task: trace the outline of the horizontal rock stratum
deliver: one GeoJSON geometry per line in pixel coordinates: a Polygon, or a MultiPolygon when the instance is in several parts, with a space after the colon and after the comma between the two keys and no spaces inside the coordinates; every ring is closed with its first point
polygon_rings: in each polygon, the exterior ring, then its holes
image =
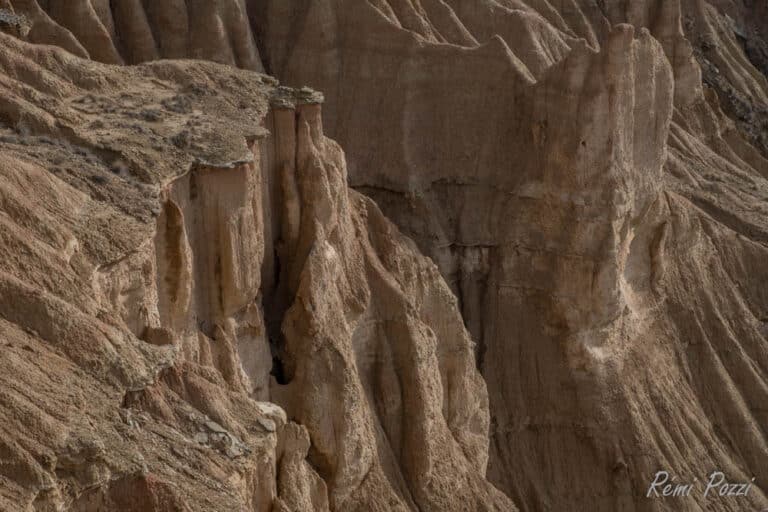
{"type": "Polygon", "coordinates": [[[764,2],[704,0],[260,0],[0,0],[0,333],[1,359],[0,511],[329,511],[738,511],[768,509],[768,10],[764,2]],[[751,486],[746,496],[704,496],[705,482],[713,471],[751,486]],[[659,470],[699,487],[675,497],[648,496],[659,470]]]}

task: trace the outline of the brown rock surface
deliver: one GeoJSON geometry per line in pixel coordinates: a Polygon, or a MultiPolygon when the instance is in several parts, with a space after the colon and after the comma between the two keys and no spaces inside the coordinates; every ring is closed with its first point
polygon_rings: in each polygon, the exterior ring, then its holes
{"type": "Polygon", "coordinates": [[[0,152],[0,228],[3,256],[0,266],[0,338],[3,344],[1,508],[11,510],[271,511],[440,509],[514,510],[510,500],[486,482],[489,416],[486,388],[474,364],[473,344],[463,326],[456,301],[435,267],[365,198],[348,189],[342,149],[323,136],[319,93],[279,88],[271,77],[211,64],[180,61],[133,67],[107,66],[79,59],[58,48],[30,45],[0,33],[2,81],[0,152]]]}
{"type": "Polygon", "coordinates": [[[478,363],[488,385],[492,418],[489,478],[526,510],[739,510],[766,507],[768,446],[765,434],[766,344],[766,206],[766,78],[758,70],[765,32],[759,2],[653,1],[349,1],[325,1],[323,9],[301,2],[251,2],[266,67],[287,84],[307,83],[326,94],[326,130],[346,149],[352,186],[371,196],[394,222],[433,258],[459,298],[464,319],[478,345],[478,363]],[[645,499],[645,491],[659,468],[667,468],[688,482],[718,467],[737,481],[756,479],[757,489],[740,501],[703,499],[702,492],[671,501],[645,499]]]}
{"type": "Polygon", "coordinates": [[[0,153],[0,235],[0,338],[4,345],[0,510],[278,510],[560,511],[761,510],[768,507],[768,349],[768,80],[768,26],[765,2],[745,0],[252,0],[65,1],[0,0],[0,7],[29,21],[28,41],[55,45],[100,62],[133,64],[164,58],[199,58],[271,73],[297,90],[278,87],[272,78],[205,63],[166,62],[127,68],[95,64],[0,34],[0,153]],[[645,492],[659,468],[700,485],[688,498],[648,499],[645,492]],[[704,497],[702,482],[714,468],[754,487],[745,498],[704,497]]]}

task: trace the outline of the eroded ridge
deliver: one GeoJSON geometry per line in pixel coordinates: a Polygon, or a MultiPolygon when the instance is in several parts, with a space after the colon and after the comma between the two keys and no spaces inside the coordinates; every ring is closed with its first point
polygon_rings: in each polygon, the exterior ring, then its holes
{"type": "Polygon", "coordinates": [[[5,258],[0,274],[0,326],[9,356],[4,359],[6,454],[12,464],[2,466],[3,506],[84,511],[103,510],[363,510],[415,508],[513,510],[512,503],[485,480],[488,451],[488,405],[485,386],[474,365],[473,348],[452,295],[434,266],[365,198],[347,188],[344,156],[339,146],[323,135],[321,95],[311,90],[282,88],[270,77],[199,62],[168,62],[130,68],[109,67],[83,60],[56,48],[32,46],[0,33],[5,88],[0,111],[7,127],[1,137],[3,184],[0,190],[5,258]]]}

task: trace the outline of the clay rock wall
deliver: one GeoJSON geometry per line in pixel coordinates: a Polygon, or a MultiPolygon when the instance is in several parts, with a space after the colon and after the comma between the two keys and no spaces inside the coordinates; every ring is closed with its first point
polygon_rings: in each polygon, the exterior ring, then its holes
{"type": "Polygon", "coordinates": [[[486,481],[489,419],[487,392],[474,362],[473,344],[461,321],[456,301],[435,267],[365,198],[347,188],[344,153],[322,133],[321,94],[278,87],[271,77],[201,62],[167,62],[135,67],[106,66],[81,59],[59,49],[28,44],[0,33],[4,95],[0,102],[3,185],[0,189],[4,259],[0,282],[0,327],[5,350],[3,424],[8,429],[1,472],[3,507],[75,510],[254,510],[258,511],[351,510],[515,510],[511,501],[486,481]]]}
{"type": "MultiPolygon", "coordinates": [[[[326,129],[346,150],[351,185],[368,195],[435,261],[458,298],[465,322],[477,343],[477,360],[488,386],[491,410],[490,478],[524,510],[664,510],[665,503],[646,499],[642,491],[659,468],[671,467],[693,479],[702,467],[724,467],[733,480],[757,478],[765,462],[761,404],[765,384],[764,295],[756,290],[766,273],[751,255],[764,254],[766,165],[761,114],[765,105],[765,78],[755,66],[753,49],[762,41],[750,7],[733,2],[613,1],[346,2],[341,0],[318,5],[301,2],[251,2],[252,19],[262,40],[265,66],[287,83],[306,83],[326,93],[326,129]],[[388,129],[368,131],[372,119],[388,129]]],[[[696,497],[674,502],[677,510],[695,510],[705,505],[696,497]]],[[[767,499],[760,490],[741,505],[759,508],[767,499]]],[[[707,502],[708,509],[729,510],[729,502],[707,502]]]]}
{"type": "Polygon", "coordinates": [[[288,225],[287,233],[295,233],[293,256],[284,267],[287,293],[294,298],[283,319],[282,347],[283,382],[273,387],[273,396],[295,420],[307,427],[313,445],[310,459],[328,484],[332,510],[457,510],[513,510],[512,503],[482,478],[487,462],[488,411],[485,386],[475,368],[471,340],[462,326],[454,298],[432,263],[414,254],[411,243],[396,231],[371,201],[354,193],[345,194],[346,170],[342,150],[323,135],[319,104],[299,105],[296,113],[282,108],[274,113],[274,131],[280,135],[281,142],[295,148],[296,161],[282,170],[292,173],[300,207],[297,230],[288,225]]]}
{"type": "Polygon", "coordinates": [[[274,79],[201,63],[167,62],[132,68],[104,67],[0,35],[4,171],[2,195],[4,245],[0,315],[9,355],[6,360],[7,461],[0,499],[12,503],[83,510],[126,507],[125,493],[138,492],[149,509],[256,510],[678,510],[766,508],[768,441],[765,434],[768,298],[765,292],[768,88],[764,74],[765,29],[760,3],[689,0],[598,1],[494,0],[358,0],[231,2],[42,2],[15,0],[1,4],[29,18],[31,42],[51,43],[97,61],[132,64],[164,57],[197,57],[271,72],[286,84],[322,90],[277,88],[274,79]],[[715,467],[735,481],[756,481],[748,498],[704,500],[699,493],[670,503],[644,498],[649,480],[662,467],[690,480],[715,467]]]}

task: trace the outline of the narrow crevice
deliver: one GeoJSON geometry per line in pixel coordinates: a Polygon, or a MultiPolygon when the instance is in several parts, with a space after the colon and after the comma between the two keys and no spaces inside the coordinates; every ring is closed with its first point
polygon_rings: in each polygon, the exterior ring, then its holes
{"type": "MultiPolygon", "coordinates": [[[[282,361],[279,356],[273,354],[272,361],[272,369],[270,373],[280,385],[285,385],[290,384],[290,380],[286,376],[285,368],[282,361]]],[[[272,349],[273,345],[271,337],[270,340],[270,346],[272,349]]]]}
{"type": "Polygon", "coordinates": [[[288,384],[293,380],[294,365],[286,350],[286,342],[282,329],[285,317],[295,298],[294,269],[302,267],[304,258],[297,251],[301,219],[301,198],[295,183],[299,154],[299,149],[297,128],[300,124],[300,112],[296,105],[303,105],[318,101],[318,94],[310,90],[287,90],[283,87],[272,100],[274,128],[273,151],[276,160],[271,167],[271,172],[280,186],[275,192],[276,197],[272,204],[280,205],[279,219],[273,235],[272,274],[272,290],[265,290],[263,305],[266,329],[273,361],[271,373],[280,384],[288,384]]]}
{"type": "Polygon", "coordinates": [[[483,375],[484,362],[487,351],[487,344],[485,340],[484,334],[475,339],[476,345],[476,350],[475,348],[476,356],[476,367],[479,372],[483,375]]]}
{"type": "Polygon", "coordinates": [[[285,300],[282,296],[280,282],[282,263],[279,255],[279,251],[275,250],[274,255],[273,283],[276,283],[274,289],[264,294],[263,306],[265,325],[269,342],[269,346],[272,358],[272,368],[270,373],[280,385],[288,385],[292,380],[286,371],[286,365],[284,361],[285,347],[285,341],[282,332],[282,322],[288,307],[285,300]]]}

